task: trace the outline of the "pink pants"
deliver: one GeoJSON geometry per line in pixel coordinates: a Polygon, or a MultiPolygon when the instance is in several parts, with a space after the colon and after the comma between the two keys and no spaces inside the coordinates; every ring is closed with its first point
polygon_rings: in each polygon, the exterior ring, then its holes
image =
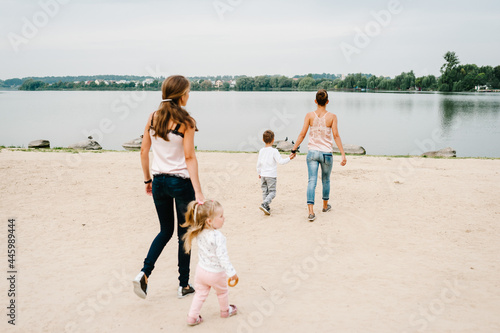
{"type": "Polygon", "coordinates": [[[215,290],[218,298],[221,312],[226,312],[229,310],[227,277],[225,272],[221,272],[217,273],[209,272],[202,268],[198,265],[196,269],[195,280],[195,290],[196,290],[188,315],[189,319],[196,320],[200,313],[201,308],[209,293],[211,286],[215,290]]]}

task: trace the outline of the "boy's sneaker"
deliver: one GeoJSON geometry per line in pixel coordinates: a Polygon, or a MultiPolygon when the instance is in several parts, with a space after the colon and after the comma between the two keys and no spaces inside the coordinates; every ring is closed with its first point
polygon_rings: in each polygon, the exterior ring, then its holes
{"type": "Polygon", "coordinates": [[[316,217],[315,214],[309,214],[308,218],[309,222],[310,222],[314,221],[316,217]]]}
{"type": "Polygon", "coordinates": [[[259,208],[260,208],[260,210],[264,212],[266,215],[270,215],[270,210],[269,206],[265,206],[263,203],[259,208]]]}
{"type": "Polygon", "coordinates": [[[134,290],[135,294],[141,298],[145,299],[147,295],[148,281],[147,277],[144,272],[141,271],[136,277],[133,281],[134,290]]]}
{"type": "Polygon", "coordinates": [[[323,212],[329,212],[331,209],[332,208],[330,204],[327,204],[327,208],[323,208],[322,211],[323,212]]]}
{"type": "Polygon", "coordinates": [[[188,289],[183,288],[185,287],[179,286],[177,294],[178,299],[183,298],[191,294],[195,293],[195,291],[193,287],[189,284],[187,285],[188,289]]]}

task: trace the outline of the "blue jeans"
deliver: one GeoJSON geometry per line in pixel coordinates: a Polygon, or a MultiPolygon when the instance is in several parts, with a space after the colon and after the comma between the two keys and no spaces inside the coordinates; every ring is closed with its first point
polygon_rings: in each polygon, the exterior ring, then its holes
{"type": "Polygon", "coordinates": [[[177,216],[178,256],[178,269],[180,286],[185,287],[188,285],[190,269],[190,253],[186,254],[184,250],[184,242],[182,239],[188,228],[183,228],[179,225],[185,223],[185,215],[189,202],[195,200],[195,195],[191,180],[173,176],[161,174],[155,176],[152,185],[152,193],[160,224],[160,231],[152,243],[144,263],[143,272],[149,277],[161,252],[173,235],[175,223],[174,214],[174,200],[177,216]]]}
{"type": "Polygon", "coordinates": [[[318,169],[321,165],[322,185],[322,196],[323,200],[329,200],[330,188],[330,176],[332,168],[333,161],[333,157],[332,153],[313,150],[309,150],[307,156],[308,176],[307,199],[307,204],[314,204],[315,198],[315,191],[317,183],[318,173],[318,169]]]}

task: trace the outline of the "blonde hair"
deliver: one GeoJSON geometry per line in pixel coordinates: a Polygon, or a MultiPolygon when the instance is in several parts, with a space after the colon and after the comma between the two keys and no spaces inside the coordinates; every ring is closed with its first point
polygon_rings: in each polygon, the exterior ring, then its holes
{"type": "Polygon", "coordinates": [[[201,231],[207,228],[207,219],[213,219],[216,213],[223,206],[217,201],[211,200],[207,200],[202,204],[200,204],[196,201],[192,201],[188,204],[187,211],[185,217],[186,222],[180,226],[188,229],[183,238],[184,243],[184,249],[186,253],[190,253],[193,239],[197,237],[201,231]]]}
{"type": "Polygon", "coordinates": [[[190,83],[188,79],[180,75],[174,75],[165,79],[162,85],[162,99],[171,99],[171,101],[162,101],[154,116],[154,121],[151,127],[154,132],[153,136],[162,138],[167,141],[169,141],[167,135],[169,131],[168,128],[169,122],[171,119],[174,123],[183,124],[192,128],[196,128],[196,122],[185,109],[180,106],[179,103],[180,98],[187,93],[190,87],[190,83]]]}

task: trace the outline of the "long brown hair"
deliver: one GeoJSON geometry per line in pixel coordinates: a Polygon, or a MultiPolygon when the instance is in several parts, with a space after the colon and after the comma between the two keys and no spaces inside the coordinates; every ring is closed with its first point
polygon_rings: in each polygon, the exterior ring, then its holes
{"type": "Polygon", "coordinates": [[[202,204],[200,204],[196,201],[192,201],[188,204],[187,211],[185,215],[185,223],[180,226],[188,229],[182,239],[184,240],[184,249],[187,254],[191,251],[192,243],[193,239],[196,238],[199,233],[207,227],[206,219],[213,219],[218,210],[223,206],[217,201],[211,200],[207,200],[202,204]]]}
{"type": "Polygon", "coordinates": [[[196,123],[195,121],[186,110],[179,105],[179,101],[182,96],[187,93],[190,87],[190,82],[184,76],[178,75],[174,75],[165,79],[162,85],[162,99],[170,99],[173,101],[162,101],[158,109],[154,115],[154,121],[151,128],[154,132],[153,137],[159,137],[169,142],[167,134],[169,129],[168,125],[171,119],[174,123],[183,124],[192,128],[196,128],[196,123]]]}

